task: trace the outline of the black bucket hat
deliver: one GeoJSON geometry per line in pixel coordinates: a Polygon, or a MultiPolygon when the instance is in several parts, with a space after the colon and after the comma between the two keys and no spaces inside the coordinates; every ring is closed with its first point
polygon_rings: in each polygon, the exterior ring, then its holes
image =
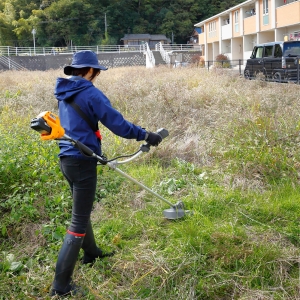
{"type": "Polygon", "coordinates": [[[103,71],[107,70],[107,68],[103,66],[99,65],[98,59],[96,53],[92,51],[88,50],[82,50],[84,51],[80,51],[73,54],[72,64],[64,67],[64,73],[67,75],[72,75],[72,69],[75,68],[79,68],[90,67],[96,69],[103,70],[103,71]]]}

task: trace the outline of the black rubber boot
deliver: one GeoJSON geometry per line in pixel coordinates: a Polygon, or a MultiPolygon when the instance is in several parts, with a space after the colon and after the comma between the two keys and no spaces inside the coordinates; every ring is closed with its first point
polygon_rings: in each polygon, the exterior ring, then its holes
{"type": "Polygon", "coordinates": [[[98,248],[96,244],[92,227],[90,219],[89,221],[86,230],[86,234],[83,241],[82,248],[84,251],[84,255],[82,261],[83,264],[94,263],[97,257],[98,258],[102,258],[112,256],[116,253],[115,252],[111,252],[105,253],[99,248],[98,248]]]}
{"type": "Polygon", "coordinates": [[[55,279],[54,279],[52,291],[50,293],[51,296],[58,295],[63,296],[61,295],[75,294],[81,289],[73,283],[71,277],[73,273],[78,256],[83,240],[84,236],[76,236],[73,234],[67,233],[65,237],[64,242],[61,248],[56,265],[55,279]]]}

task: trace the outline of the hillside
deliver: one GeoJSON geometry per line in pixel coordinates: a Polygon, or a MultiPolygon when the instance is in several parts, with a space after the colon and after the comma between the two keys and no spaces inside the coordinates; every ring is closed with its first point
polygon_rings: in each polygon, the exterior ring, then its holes
{"type": "Polygon", "coordinates": [[[185,44],[192,33],[195,24],[233,6],[244,1],[238,0],[223,1],[191,0],[179,0],[167,1],[161,0],[143,1],[132,0],[110,1],[82,0],[14,0],[10,1],[5,0],[0,2],[0,46],[14,46],[23,47],[28,46],[32,47],[34,41],[37,47],[52,47],[100,45],[111,45],[120,44],[120,39],[127,33],[165,34],[173,43],[185,44]]]}

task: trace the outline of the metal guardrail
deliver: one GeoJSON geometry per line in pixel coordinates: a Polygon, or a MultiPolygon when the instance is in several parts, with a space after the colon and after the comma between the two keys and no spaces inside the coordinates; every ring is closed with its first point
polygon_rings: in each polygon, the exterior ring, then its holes
{"type": "Polygon", "coordinates": [[[23,56],[52,55],[67,54],[71,54],[83,50],[89,50],[93,51],[98,54],[102,52],[111,53],[135,52],[144,53],[144,45],[129,46],[125,45],[97,45],[95,46],[82,46],[60,47],[18,47],[4,46],[0,46],[0,56],[23,56]]]}
{"type": "MultiPolygon", "coordinates": [[[[106,45],[84,46],[55,47],[18,47],[4,46],[0,46],[0,55],[9,56],[27,56],[48,55],[71,54],[83,50],[89,50],[93,51],[98,54],[102,52],[111,53],[136,52],[143,53],[145,50],[145,44],[139,45],[106,45]]],[[[165,51],[199,51],[201,47],[200,45],[186,44],[163,44],[165,51]]],[[[154,50],[153,48],[149,50],[154,50]]]]}
{"type": "Polygon", "coordinates": [[[232,70],[237,72],[241,75],[245,74],[244,73],[244,68],[246,61],[241,59],[235,60],[201,60],[200,61],[199,56],[195,56],[195,59],[193,59],[189,62],[182,61],[184,62],[178,61],[172,62],[173,67],[185,67],[191,64],[193,64],[198,67],[207,69],[209,71],[213,69],[217,69],[232,70]]]}
{"type": "Polygon", "coordinates": [[[7,66],[9,70],[25,70],[23,71],[27,70],[26,68],[19,64],[14,61],[8,57],[4,56],[0,56],[0,63],[1,63],[6,66],[7,66]]]}
{"type": "Polygon", "coordinates": [[[161,55],[163,60],[168,64],[170,64],[170,58],[169,54],[166,50],[166,49],[165,45],[162,45],[162,43],[158,43],[157,45],[156,43],[155,49],[159,51],[161,55]]]}
{"type": "MultiPolygon", "coordinates": [[[[270,63],[268,67],[261,70],[256,70],[250,69],[252,75],[248,74],[244,74],[244,72],[246,65],[247,60],[241,60],[243,59],[235,60],[215,60],[199,61],[198,64],[199,67],[205,68],[209,71],[211,69],[224,69],[233,70],[239,73],[239,75],[244,77],[250,80],[264,80],[269,82],[284,83],[291,83],[300,84],[300,56],[295,57],[295,68],[282,69],[278,68],[278,64],[274,64],[270,63]]],[[[178,64],[178,66],[184,66],[184,62],[183,64],[178,64]]],[[[251,69],[254,65],[250,65],[251,69]]],[[[246,69],[249,70],[249,65],[246,69]]]]}
{"type": "Polygon", "coordinates": [[[199,66],[201,66],[206,68],[209,70],[213,68],[234,69],[240,70],[238,71],[240,72],[238,73],[243,74],[244,66],[245,65],[247,60],[239,59],[236,60],[214,60],[200,61],[199,66]]]}
{"type": "Polygon", "coordinates": [[[151,68],[155,66],[155,59],[153,53],[150,49],[148,43],[145,43],[145,53],[148,59],[146,61],[146,67],[150,67],[151,68]]]}

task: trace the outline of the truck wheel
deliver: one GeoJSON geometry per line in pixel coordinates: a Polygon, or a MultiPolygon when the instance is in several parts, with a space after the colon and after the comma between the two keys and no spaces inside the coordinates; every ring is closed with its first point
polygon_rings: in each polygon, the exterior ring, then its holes
{"type": "Polygon", "coordinates": [[[273,79],[275,82],[279,82],[280,84],[281,80],[281,73],[278,72],[274,73],[273,78],[273,79]]]}
{"type": "Polygon", "coordinates": [[[244,78],[248,80],[252,79],[251,78],[250,72],[249,69],[245,69],[244,72],[244,78]]]}

